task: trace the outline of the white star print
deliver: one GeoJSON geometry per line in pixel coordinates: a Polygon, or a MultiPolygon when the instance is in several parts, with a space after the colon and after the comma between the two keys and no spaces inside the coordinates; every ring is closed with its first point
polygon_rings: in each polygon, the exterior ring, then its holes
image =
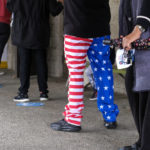
{"type": "Polygon", "coordinates": [[[112,96],[110,94],[109,99],[112,99],[112,96]]]}
{"type": "Polygon", "coordinates": [[[108,87],[106,86],[105,85],[104,90],[108,90],[108,87]]]}
{"type": "Polygon", "coordinates": [[[107,113],[108,112],[104,112],[106,116],[107,113]]]}
{"type": "Polygon", "coordinates": [[[102,52],[99,52],[100,55],[102,55],[102,52]]]}
{"type": "Polygon", "coordinates": [[[94,50],[93,52],[92,50],[92,54],[95,54],[94,50]]]}
{"type": "Polygon", "coordinates": [[[94,62],[92,61],[94,60],[90,59],[91,62],[94,62]]]}
{"type": "Polygon", "coordinates": [[[101,99],[102,100],[104,100],[106,98],[102,96],[101,99]]]}
{"type": "Polygon", "coordinates": [[[114,85],[112,87],[114,90],[114,85]]]}
{"type": "Polygon", "coordinates": [[[111,76],[108,76],[107,79],[110,80],[111,80],[111,76]]]}
{"type": "Polygon", "coordinates": [[[99,80],[102,81],[102,77],[99,77],[99,80]]]}
{"type": "Polygon", "coordinates": [[[111,71],[110,67],[109,69],[108,67],[108,71],[111,71]]]}
{"type": "Polygon", "coordinates": [[[107,61],[103,60],[103,64],[106,64],[106,62],[107,61]]]}
{"type": "Polygon", "coordinates": [[[95,61],[97,64],[99,62],[97,58],[95,61]]]}
{"type": "Polygon", "coordinates": [[[101,104],[100,109],[103,109],[105,107],[102,105],[101,104]]]}
{"type": "Polygon", "coordinates": [[[100,88],[100,87],[98,87],[97,89],[99,92],[100,88]]]}
{"type": "Polygon", "coordinates": [[[94,67],[94,71],[97,71],[99,69],[95,68],[94,67]]]}
{"type": "Polygon", "coordinates": [[[112,118],[109,116],[107,116],[107,119],[110,120],[112,118]]]}
{"type": "Polygon", "coordinates": [[[105,68],[101,68],[102,71],[105,71],[105,68]]]}
{"type": "Polygon", "coordinates": [[[111,108],[111,105],[108,105],[108,108],[111,108]]]}
{"type": "Polygon", "coordinates": [[[94,44],[95,47],[97,47],[97,44],[94,44]]]}

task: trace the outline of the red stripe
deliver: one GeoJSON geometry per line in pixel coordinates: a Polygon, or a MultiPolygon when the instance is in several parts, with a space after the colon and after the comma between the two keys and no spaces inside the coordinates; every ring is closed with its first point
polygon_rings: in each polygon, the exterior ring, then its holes
{"type": "Polygon", "coordinates": [[[72,46],[90,46],[92,44],[88,43],[74,43],[66,41],[65,40],[65,44],[72,46]]]}
{"type": "Polygon", "coordinates": [[[83,89],[85,87],[82,85],[70,85],[69,88],[78,88],[81,89],[79,88],[83,89]]]}
{"type": "Polygon", "coordinates": [[[69,69],[84,69],[86,67],[84,66],[74,67],[68,66],[69,69]]]}
{"type": "Polygon", "coordinates": [[[65,38],[68,38],[74,40],[80,40],[88,42],[93,42],[93,40],[86,38],[82,38],[73,36],[65,35],[65,38]]]}
{"type": "Polygon", "coordinates": [[[70,102],[82,102],[84,100],[82,99],[69,99],[70,102]]]}
{"type": "Polygon", "coordinates": [[[69,95],[83,95],[83,92],[69,92],[69,95]]]}
{"type": "Polygon", "coordinates": [[[65,48],[65,51],[69,52],[80,53],[87,53],[87,49],[83,50],[84,49],[71,49],[65,48]]]}
{"type": "Polygon", "coordinates": [[[86,63],[86,60],[82,61],[70,61],[69,64],[82,64],[86,63]]]}
{"type": "Polygon", "coordinates": [[[67,58],[80,59],[84,59],[86,56],[87,55],[83,56],[76,56],[66,55],[67,58]]]}
{"type": "Polygon", "coordinates": [[[69,74],[74,75],[83,75],[84,72],[72,72],[69,74]]]}
{"type": "Polygon", "coordinates": [[[71,78],[70,81],[83,82],[85,80],[82,78],[71,78]]]}
{"type": "Polygon", "coordinates": [[[70,105],[69,107],[73,109],[77,109],[81,107],[83,110],[84,104],[80,104],[82,105],[70,105]]]}

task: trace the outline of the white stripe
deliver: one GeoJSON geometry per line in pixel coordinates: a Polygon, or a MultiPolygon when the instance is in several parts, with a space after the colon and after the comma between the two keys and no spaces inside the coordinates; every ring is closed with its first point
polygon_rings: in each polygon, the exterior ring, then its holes
{"type": "Polygon", "coordinates": [[[70,81],[70,85],[83,85],[85,83],[83,82],[76,82],[70,81]]]}
{"type": "Polygon", "coordinates": [[[75,118],[69,117],[70,122],[71,120],[81,122],[81,118],[75,118]]]}
{"type": "Polygon", "coordinates": [[[69,98],[78,99],[83,99],[83,95],[69,95],[69,98]]]}
{"type": "Polygon", "coordinates": [[[86,43],[91,44],[92,42],[80,40],[71,39],[67,38],[65,38],[65,41],[72,43],[86,43]]]}
{"type": "Polygon", "coordinates": [[[90,46],[72,46],[65,44],[65,48],[78,50],[88,50],[90,46]]]}
{"type": "Polygon", "coordinates": [[[73,68],[78,67],[82,67],[86,66],[86,63],[82,64],[70,64],[68,63],[67,65],[73,68]]]}
{"type": "Polygon", "coordinates": [[[71,58],[67,58],[68,61],[85,61],[86,59],[86,57],[82,59],[71,58]]]}
{"type": "Polygon", "coordinates": [[[137,16],[137,18],[140,18],[145,19],[150,22],[150,18],[149,18],[145,16],[137,16]]]}
{"type": "Polygon", "coordinates": [[[66,50],[66,55],[75,56],[83,56],[83,57],[87,55],[87,53],[80,53],[68,52],[66,50]]]}
{"type": "MultiPolygon", "coordinates": [[[[83,107],[76,109],[71,108],[69,112],[73,114],[76,113],[74,114],[81,113],[81,110],[85,108],[83,107]]],[[[68,117],[72,115],[67,115],[68,117]]],[[[79,116],[80,116],[80,115],[79,114],[79,116]]]]}
{"type": "Polygon", "coordinates": [[[75,106],[79,105],[83,105],[83,102],[69,102],[69,105],[75,106]]]}
{"type": "Polygon", "coordinates": [[[75,89],[77,88],[69,88],[69,92],[83,92],[85,90],[83,88],[75,89]]]}
{"type": "Polygon", "coordinates": [[[72,72],[84,72],[84,69],[76,69],[70,68],[69,71],[72,72]]]}
{"type": "Polygon", "coordinates": [[[84,75],[71,75],[71,78],[84,78],[84,75]]]}

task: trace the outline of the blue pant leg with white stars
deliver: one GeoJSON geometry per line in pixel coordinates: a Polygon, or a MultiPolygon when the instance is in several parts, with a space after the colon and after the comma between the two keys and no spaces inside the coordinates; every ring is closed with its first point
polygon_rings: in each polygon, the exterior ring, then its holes
{"type": "Polygon", "coordinates": [[[88,54],[89,59],[93,72],[96,84],[96,86],[98,93],[97,104],[98,108],[102,114],[105,121],[110,122],[115,122],[119,112],[118,106],[115,104],[114,103],[114,91],[113,78],[113,74],[112,65],[109,57],[110,55],[110,50],[109,46],[103,45],[103,43],[102,43],[105,38],[110,39],[110,36],[107,36],[103,37],[95,38],[94,37],[93,42],[89,49],[87,54],[88,54]]]}

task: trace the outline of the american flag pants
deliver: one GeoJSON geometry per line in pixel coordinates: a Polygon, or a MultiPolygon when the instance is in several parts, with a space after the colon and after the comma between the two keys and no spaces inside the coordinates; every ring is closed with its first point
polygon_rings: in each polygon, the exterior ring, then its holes
{"type": "Polygon", "coordinates": [[[113,84],[112,67],[111,63],[109,59],[109,47],[107,46],[103,46],[102,41],[105,37],[95,38],[83,38],[67,35],[65,35],[64,41],[64,45],[65,57],[67,65],[69,72],[69,77],[68,98],[68,104],[65,106],[65,110],[63,114],[65,116],[65,120],[69,123],[80,127],[82,118],[83,118],[82,111],[84,108],[83,97],[84,99],[84,70],[86,66],[86,61],[87,53],[89,58],[94,75],[97,91],[98,89],[98,108],[101,112],[103,116],[105,121],[111,122],[116,121],[116,118],[119,112],[118,107],[113,102],[114,97],[113,94],[113,84]],[[107,79],[103,79],[103,77],[108,79],[105,83],[104,81],[107,79]]]}

